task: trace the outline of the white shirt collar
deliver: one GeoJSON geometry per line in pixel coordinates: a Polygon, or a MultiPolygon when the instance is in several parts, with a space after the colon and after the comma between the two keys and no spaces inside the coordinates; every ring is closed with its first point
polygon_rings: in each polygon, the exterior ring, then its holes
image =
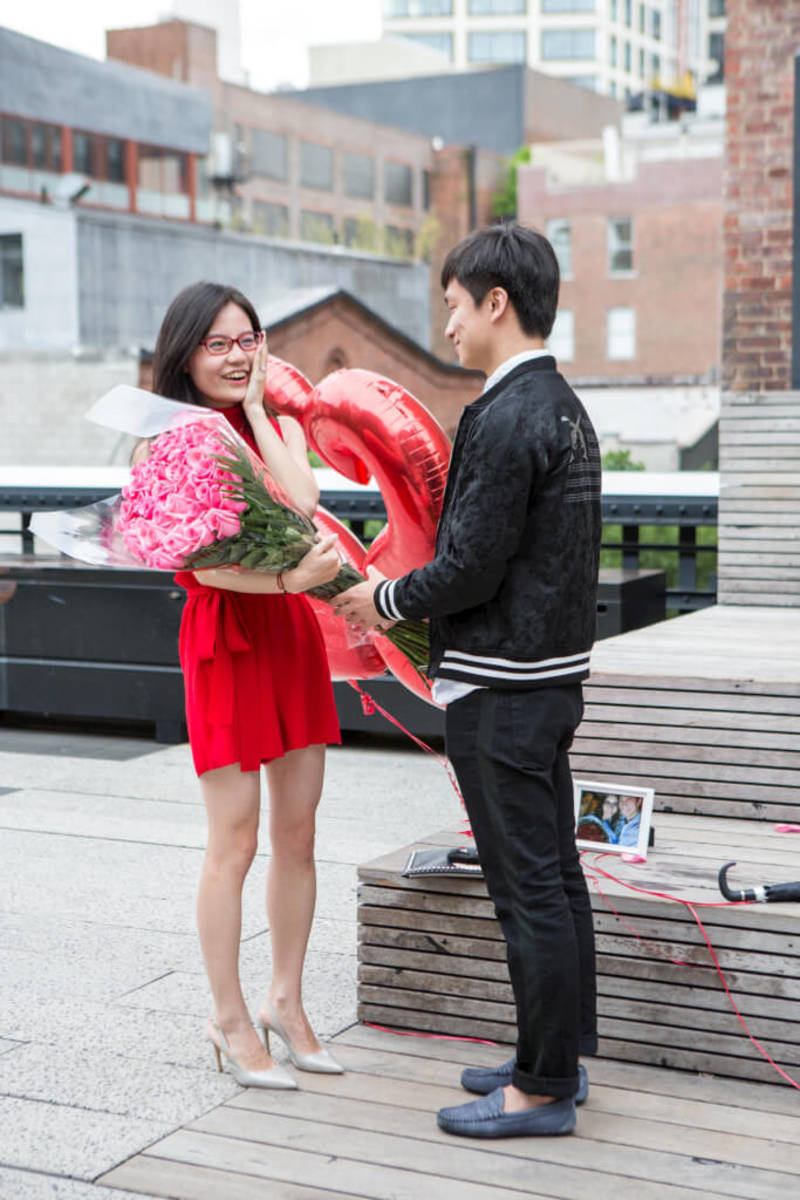
{"type": "Polygon", "coordinates": [[[519,365],[535,358],[546,356],[552,356],[552,352],[546,348],[540,348],[521,352],[502,363],[486,380],[482,394],[486,392],[503,378],[507,374],[519,365]]]}

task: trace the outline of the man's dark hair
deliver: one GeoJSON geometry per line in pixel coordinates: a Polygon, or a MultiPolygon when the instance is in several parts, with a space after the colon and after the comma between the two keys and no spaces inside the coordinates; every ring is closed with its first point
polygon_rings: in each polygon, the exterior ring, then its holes
{"type": "Polygon", "coordinates": [[[157,394],[186,403],[204,405],[205,401],[184,369],[191,355],[208,333],[221,309],[231,302],[244,310],[254,331],[261,328],[258,316],[250,301],[236,288],[209,282],[199,282],[183,289],[171,303],[164,317],[156,343],[153,365],[153,389],[157,394]]]}
{"type": "Polygon", "coordinates": [[[506,291],[525,335],[546,339],[552,330],[557,310],[560,278],[558,263],[551,243],[541,234],[514,221],[477,230],[465,238],[449,251],[442,268],[441,283],[444,289],[454,279],[469,292],[478,307],[492,287],[501,287],[506,291]]]}

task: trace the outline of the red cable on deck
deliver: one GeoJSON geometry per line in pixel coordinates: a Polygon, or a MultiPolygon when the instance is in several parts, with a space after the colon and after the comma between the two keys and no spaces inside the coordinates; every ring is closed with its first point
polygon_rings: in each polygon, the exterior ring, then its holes
{"type": "MultiPolygon", "coordinates": [[[[759,1052],[788,1083],[799,1091],[800,1084],[778,1065],[749,1029],[733,997],[711,941],[695,907],[735,907],[755,903],[751,901],[692,902],[671,894],[639,887],[618,878],[598,865],[597,860],[607,855],[597,854],[588,874],[603,901],[616,918],[644,945],[653,945],[639,935],[622,917],[607,898],[592,871],[596,871],[608,879],[631,891],[684,905],[692,915],[709,950],[716,971],[733,1010],[747,1037],[759,1052]]],[[[701,966],[697,963],[689,963],[662,955],[656,955],[664,960],[680,966],[701,966]]]]}

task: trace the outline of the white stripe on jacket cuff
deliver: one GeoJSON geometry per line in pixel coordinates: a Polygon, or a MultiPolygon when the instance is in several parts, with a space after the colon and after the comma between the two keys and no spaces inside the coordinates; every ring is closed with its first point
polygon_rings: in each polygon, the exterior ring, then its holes
{"type": "Polygon", "coordinates": [[[403,616],[397,607],[394,597],[394,590],[398,580],[385,580],[378,584],[373,596],[373,602],[376,609],[382,617],[395,621],[402,620],[403,616]]]}

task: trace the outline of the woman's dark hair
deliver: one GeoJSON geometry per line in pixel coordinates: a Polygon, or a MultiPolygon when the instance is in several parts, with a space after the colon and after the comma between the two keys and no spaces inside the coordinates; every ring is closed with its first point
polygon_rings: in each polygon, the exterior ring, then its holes
{"type": "Polygon", "coordinates": [[[448,253],[442,268],[441,283],[445,289],[453,278],[469,292],[478,307],[492,287],[501,287],[506,291],[516,313],[523,333],[530,337],[548,338],[554,324],[558,300],[560,277],[558,263],[551,244],[543,235],[516,222],[509,222],[478,230],[467,236],[448,253]]]}
{"type": "Polygon", "coordinates": [[[153,389],[155,393],[185,403],[204,405],[205,399],[195,386],[185,368],[191,355],[208,332],[221,309],[230,303],[238,305],[247,315],[254,331],[261,328],[258,316],[250,301],[236,288],[209,282],[199,282],[185,288],[174,298],[163,319],[155,347],[153,362],[153,389]]]}

